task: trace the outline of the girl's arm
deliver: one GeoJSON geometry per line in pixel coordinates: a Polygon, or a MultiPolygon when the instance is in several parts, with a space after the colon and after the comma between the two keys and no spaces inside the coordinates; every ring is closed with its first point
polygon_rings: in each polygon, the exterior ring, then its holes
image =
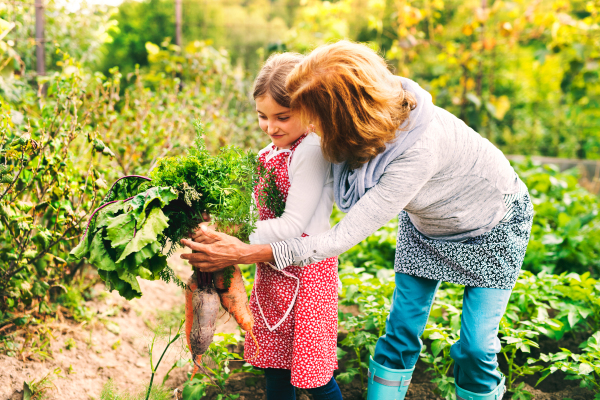
{"type": "Polygon", "coordinates": [[[289,172],[291,183],[288,194],[284,212],[281,217],[257,222],[255,231],[250,237],[250,244],[266,244],[280,241],[295,237],[301,236],[312,219],[321,200],[324,185],[329,176],[331,166],[323,157],[318,140],[309,136],[300,144],[294,153],[292,158],[289,172]]]}

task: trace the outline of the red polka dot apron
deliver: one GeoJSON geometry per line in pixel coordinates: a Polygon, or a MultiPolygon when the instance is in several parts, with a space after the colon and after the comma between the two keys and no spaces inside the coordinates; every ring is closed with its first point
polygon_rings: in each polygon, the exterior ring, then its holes
{"type": "MultiPolygon", "coordinates": [[[[250,308],[255,318],[254,333],[260,347],[256,359],[256,344],[251,340],[246,340],[245,349],[245,359],[252,359],[251,364],[257,367],[287,369],[291,370],[291,384],[300,388],[315,388],[328,383],[337,367],[337,359],[336,354],[338,317],[337,313],[338,293],[337,256],[305,267],[289,266],[280,271],[266,263],[257,263],[254,285],[250,300],[250,308]]],[[[276,150],[271,144],[271,149],[262,153],[259,157],[259,162],[269,169],[274,168],[277,187],[286,200],[291,182],[287,171],[295,150],[305,136],[294,143],[290,150],[276,150]]],[[[274,213],[266,207],[258,207],[260,221],[275,218],[274,213]]]]}

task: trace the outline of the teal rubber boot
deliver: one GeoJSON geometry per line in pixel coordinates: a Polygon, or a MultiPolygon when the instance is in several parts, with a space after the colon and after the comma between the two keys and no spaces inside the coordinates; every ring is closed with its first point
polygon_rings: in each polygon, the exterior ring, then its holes
{"type": "Polygon", "coordinates": [[[370,358],[368,374],[368,395],[367,400],[403,400],[407,392],[414,369],[397,370],[385,367],[379,364],[370,358]]]}
{"type": "Polygon", "coordinates": [[[486,394],[479,394],[467,391],[461,388],[457,385],[455,385],[456,391],[456,396],[457,400],[501,400],[503,396],[506,391],[505,384],[505,377],[502,375],[502,379],[498,386],[491,392],[486,394]]]}

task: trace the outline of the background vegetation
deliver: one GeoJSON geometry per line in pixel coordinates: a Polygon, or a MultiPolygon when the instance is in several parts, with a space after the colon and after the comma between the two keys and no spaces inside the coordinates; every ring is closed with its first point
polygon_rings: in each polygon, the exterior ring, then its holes
{"type": "MultiPolygon", "coordinates": [[[[183,0],[183,46],[175,46],[173,2],[168,0],[124,1],[118,8],[79,2],[45,2],[47,76],[35,75],[34,7],[29,1],[11,0],[0,5],[0,352],[13,356],[26,353],[34,359],[48,357],[42,326],[60,306],[76,322],[93,318],[82,304],[98,277],[82,263],[67,263],[66,253],[77,243],[90,214],[105,193],[108,183],[125,174],[147,174],[160,157],[181,153],[193,140],[192,120],[200,116],[205,123],[207,145],[214,150],[228,143],[258,150],[267,142],[257,129],[250,92],[252,78],[264,58],[274,51],[307,51],[319,44],[344,37],[368,43],[385,56],[396,73],[411,77],[432,93],[436,104],[453,112],[507,153],[600,160],[599,70],[600,5],[597,1],[477,0],[340,0],[333,2],[317,0],[183,0]]],[[[579,379],[584,386],[600,394],[600,282],[600,222],[598,197],[579,186],[577,173],[528,162],[517,167],[533,196],[536,213],[531,241],[521,276],[500,330],[504,345],[501,368],[508,378],[513,398],[529,398],[522,384],[531,377],[535,382],[556,371],[567,379],[579,379]],[[564,345],[566,336],[576,344],[564,345]]],[[[354,314],[341,313],[340,355],[344,366],[339,379],[346,383],[359,376],[364,380],[366,363],[388,314],[395,238],[395,222],[390,224],[342,256],[340,270],[344,288],[341,304],[355,306],[354,314]]],[[[446,284],[440,291],[426,332],[427,344],[421,357],[429,366],[440,396],[453,398],[449,347],[459,336],[462,288],[446,284]]],[[[201,377],[185,387],[200,397],[210,381],[201,377]]],[[[214,344],[213,357],[231,358],[227,344],[214,344]]],[[[229,372],[220,372],[222,388],[229,372]]]]}

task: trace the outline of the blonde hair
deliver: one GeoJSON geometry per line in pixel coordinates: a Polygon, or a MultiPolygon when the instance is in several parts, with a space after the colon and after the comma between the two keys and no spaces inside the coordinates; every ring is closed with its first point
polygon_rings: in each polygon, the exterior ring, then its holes
{"type": "Polygon", "coordinates": [[[393,141],[396,137],[396,131],[408,118],[410,113],[416,106],[416,100],[413,95],[403,89],[399,79],[391,73],[384,59],[367,46],[345,40],[335,43],[321,46],[315,49],[299,63],[287,77],[286,87],[289,94],[291,107],[299,111],[303,120],[314,124],[320,129],[322,138],[321,143],[323,154],[329,160],[336,163],[345,162],[354,169],[374,158],[384,150],[387,142],[393,141]]]}
{"type": "Polygon", "coordinates": [[[296,53],[282,53],[271,55],[266,61],[260,71],[255,80],[253,94],[254,99],[263,96],[268,93],[274,99],[276,103],[284,107],[290,108],[290,97],[286,89],[285,84],[287,76],[294,67],[302,61],[303,56],[296,53]]]}

